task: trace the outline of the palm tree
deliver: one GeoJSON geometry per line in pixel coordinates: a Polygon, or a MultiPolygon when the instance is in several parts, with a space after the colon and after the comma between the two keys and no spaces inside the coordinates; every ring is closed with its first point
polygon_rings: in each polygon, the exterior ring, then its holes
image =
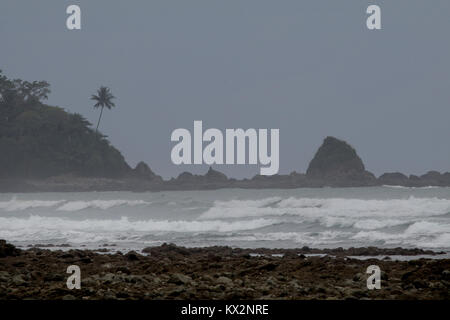
{"type": "Polygon", "coordinates": [[[97,91],[97,95],[92,95],[91,100],[97,101],[93,108],[97,108],[101,107],[101,111],[96,129],[97,133],[98,129],[101,119],[104,107],[106,107],[110,109],[116,105],[111,101],[115,98],[108,87],[101,86],[97,91]]]}

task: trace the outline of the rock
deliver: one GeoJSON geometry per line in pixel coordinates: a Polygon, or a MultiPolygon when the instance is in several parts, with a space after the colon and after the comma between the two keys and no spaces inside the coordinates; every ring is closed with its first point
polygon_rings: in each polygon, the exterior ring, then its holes
{"type": "Polygon", "coordinates": [[[175,180],[180,183],[188,183],[194,181],[194,175],[192,173],[188,172],[182,172],[175,180]]]}
{"type": "Polygon", "coordinates": [[[107,291],[106,291],[103,297],[106,300],[112,300],[116,299],[116,294],[113,292],[109,290],[107,291]]]}
{"type": "Polygon", "coordinates": [[[425,186],[437,186],[444,185],[445,183],[445,178],[443,177],[442,176],[440,172],[434,171],[430,171],[425,174],[421,176],[420,175],[421,184],[425,186]]]}
{"type": "Polygon", "coordinates": [[[224,174],[218,171],[212,169],[212,167],[211,166],[205,176],[206,180],[209,182],[224,182],[228,180],[227,176],[224,174]]]}
{"type": "Polygon", "coordinates": [[[8,272],[4,271],[0,271],[0,282],[8,282],[10,278],[10,274],[8,272]]]}
{"type": "Polygon", "coordinates": [[[129,270],[130,269],[124,266],[119,266],[121,267],[116,268],[116,270],[118,273],[122,273],[128,275],[132,274],[131,273],[131,271],[129,270]]]}
{"type": "Polygon", "coordinates": [[[397,172],[393,172],[395,173],[385,173],[381,175],[378,179],[378,182],[382,185],[387,185],[404,186],[409,184],[409,178],[405,175],[401,173],[397,172]]]}
{"type": "MultiPolygon", "coordinates": [[[[261,270],[271,271],[277,268],[278,266],[277,264],[273,263],[269,263],[271,262],[267,263],[259,267],[258,269],[261,270]]],[[[295,255],[295,259],[296,258],[299,256],[295,255]]]]}
{"type": "Polygon", "coordinates": [[[358,273],[353,277],[353,281],[355,282],[359,282],[364,280],[365,278],[363,274],[362,273],[358,273]]]}
{"type": "Polygon", "coordinates": [[[128,252],[125,256],[127,259],[127,260],[131,261],[135,261],[139,260],[138,254],[134,251],[132,251],[128,252]]]}
{"type": "Polygon", "coordinates": [[[225,286],[229,286],[233,285],[233,281],[230,278],[222,276],[216,279],[217,283],[227,285],[225,286]]]}
{"type": "Polygon", "coordinates": [[[22,275],[16,275],[14,276],[13,276],[11,280],[12,280],[12,283],[16,286],[20,286],[25,284],[27,282],[23,279],[22,275]]]}
{"type": "Polygon", "coordinates": [[[308,179],[313,179],[322,181],[325,185],[336,186],[354,186],[371,185],[375,184],[376,180],[374,175],[366,170],[361,159],[357,154],[354,148],[344,141],[338,139],[333,137],[327,137],[319,148],[314,157],[310,163],[306,174],[308,179]]]}
{"type": "Polygon", "coordinates": [[[419,279],[414,281],[413,280],[413,284],[415,288],[419,289],[423,288],[427,288],[428,287],[428,283],[425,281],[419,279]]]}
{"type": "Polygon", "coordinates": [[[154,173],[150,168],[145,162],[141,161],[136,166],[132,171],[133,175],[138,178],[147,180],[152,181],[162,181],[162,178],[154,173]]]}
{"type": "Polygon", "coordinates": [[[72,295],[66,295],[62,297],[62,300],[76,300],[76,297],[72,295]]]}
{"type": "Polygon", "coordinates": [[[168,282],[171,283],[177,284],[178,285],[190,283],[192,280],[192,278],[188,276],[179,273],[175,273],[171,275],[168,282]]]}
{"type": "Polygon", "coordinates": [[[44,277],[44,281],[49,282],[60,282],[64,281],[65,278],[62,275],[58,274],[48,274],[44,277]]]}
{"type": "Polygon", "coordinates": [[[103,282],[112,283],[114,281],[115,277],[115,275],[111,273],[108,273],[106,274],[102,277],[99,279],[105,281],[103,282]]]}
{"type": "Polygon", "coordinates": [[[21,251],[22,250],[18,249],[14,246],[8,243],[4,240],[0,240],[0,258],[2,258],[10,256],[16,256],[20,255],[21,251]]]}
{"type": "Polygon", "coordinates": [[[158,247],[148,247],[143,249],[142,252],[145,253],[152,255],[150,256],[160,257],[164,256],[165,257],[175,255],[180,255],[185,256],[190,255],[190,251],[188,249],[181,247],[177,246],[174,244],[170,243],[170,244],[165,243],[158,247]]]}
{"type": "Polygon", "coordinates": [[[450,280],[450,270],[444,270],[442,273],[443,278],[446,280],[450,280]]]}

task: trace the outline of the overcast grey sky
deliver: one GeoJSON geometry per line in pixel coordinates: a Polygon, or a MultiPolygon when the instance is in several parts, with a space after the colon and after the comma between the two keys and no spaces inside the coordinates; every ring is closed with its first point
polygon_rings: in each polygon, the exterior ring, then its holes
{"type": "MultiPolygon", "coordinates": [[[[303,172],[325,136],[332,135],[347,141],[355,147],[368,169],[378,175],[383,172],[400,171],[410,174],[421,174],[431,169],[450,172],[450,18],[450,0],[397,0],[393,1],[367,0],[219,0],[130,0],[124,1],[0,0],[0,67],[8,77],[30,80],[47,80],[53,88],[49,103],[83,115],[95,124],[98,116],[89,98],[101,84],[109,86],[117,97],[116,110],[105,112],[100,129],[124,155],[131,166],[144,159],[155,172],[168,178],[183,171],[204,172],[205,167],[172,165],[170,133],[180,127],[192,129],[194,120],[203,120],[204,128],[280,128],[280,173],[303,172]],[[79,4],[82,11],[82,31],[68,31],[65,26],[66,7],[71,4],[79,4]],[[382,31],[369,31],[366,27],[366,9],[369,4],[379,4],[382,10],[382,31]]],[[[251,176],[260,171],[257,166],[217,166],[220,170],[233,177],[251,176]]]]}

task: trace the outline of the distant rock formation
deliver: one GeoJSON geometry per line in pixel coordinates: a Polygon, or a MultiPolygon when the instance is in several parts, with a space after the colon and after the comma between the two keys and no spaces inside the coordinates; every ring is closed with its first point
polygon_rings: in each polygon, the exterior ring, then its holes
{"type": "Polygon", "coordinates": [[[441,186],[450,186],[450,173],[448,172],[442,174],[436,171],[430,171],[425,174],[420,176],[414,175],[407,176],[399,172],[382,174],[378,179],[378,184],[381,185],[402,186],[411,187],[441,186]]]}
{"type": "Polygon", "coordinates": [[[371,185],[375,184],[376,180],[375,176],[371,173],[365,170],[365,167],[361,159],[357,154],[354,148],[344,141],[329,136],[324,139],[323,143],[319,148],[309,165],[306,175],[308,179],[323,181],[326,184],[332,186],[350,186],[371,185]]]}
{"type": "Polygon", "coordinates": [[[217,183],[229,181],[226,175],[218,171],[212,169],[212,167],[211,166],[205,176],[206,180],[209,182],[217,183]]]}
{"type": "Polygon", "coordinates": [[[364,164],[353,147],[346,142],[330,136],[325,138],[309,165],[306,174],[294,172],[287,175],[280,174],[269,176],[256,175],[250,179],[229,179],[225,174],[210,167],[204,175],[197,175],[187,172],[183,172],[176,178],[164,180],[153,172],[145,162],[138,163],[136,167],[120,178],[90,177],[69,174],[54,176],[45,179],[33,180],[16,180],[0,179],[0,192],[35,192],[58,191],[117,191],[121,190],[144,191],[185,190],[211,190],[225,188],[261,189],[268,188],[279,189],[328,187],[357,187],[390,185],[410,187],[439,186],[450,186],[450,171],[443,174],[436,171],[430,171],[420,176],[413,175],[407,176],[398,172],[382,174],[378,179],[370,172],[366,170],[364,164]]]}
{"type": "Polygon", "coordinates": [[[384,185],[409,185],[409,178],[405,175],[401,173],[397,172],[392,172],[394,173],[385,173],[381,175],[378,179],[379,184],[384,185]]]}
{"type": "Polygon", "coordinates": [[[228,187],[233,179],[228,179],[226,175],[220,172],[215,170],[210,167],[208,171],[205,175],[193,175],[192,173],[186,172],[181,173],[176,179],[172,179],[166,182],[165,185],[166,188],[172,190],[199,189],[216,189],[221,188],[228,187]]]}
{"type": "Polygon", "coordinates": [[[143,179],[151,181],[162,181],[162,178],[154,173],[145,162],[141,161],[136,166],[133,170],[133,175],[137,178],[143,179]]]}

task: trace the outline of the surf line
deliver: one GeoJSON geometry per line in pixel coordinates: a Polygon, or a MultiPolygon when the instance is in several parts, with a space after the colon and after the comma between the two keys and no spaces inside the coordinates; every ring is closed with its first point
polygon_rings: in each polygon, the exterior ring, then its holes
{"type": "Polygon", "coordinates": [[[172,148],[171,155],[171,160],[175,165],[188,164],[205,164],[210,165],[214,164],[221,165],[223,164],[232,165],[236,164],[241,165],[255,165],[260,164],[260,175],[273,175],[278,173],[279,169],[279,129],[270,129],[270,154],[269,149],[268,129],[225,129],[225,151],[224,148],[224,135],[221,130],[214,128],[210,128],[203,132],[203,125],[202,121],[194,121],[193,138],[189,130],[182,128],[176,129],[171,133],[171,142],[179,142],[172,148]],[[204,148],[204,143],[207,143],[204,148]]]}

